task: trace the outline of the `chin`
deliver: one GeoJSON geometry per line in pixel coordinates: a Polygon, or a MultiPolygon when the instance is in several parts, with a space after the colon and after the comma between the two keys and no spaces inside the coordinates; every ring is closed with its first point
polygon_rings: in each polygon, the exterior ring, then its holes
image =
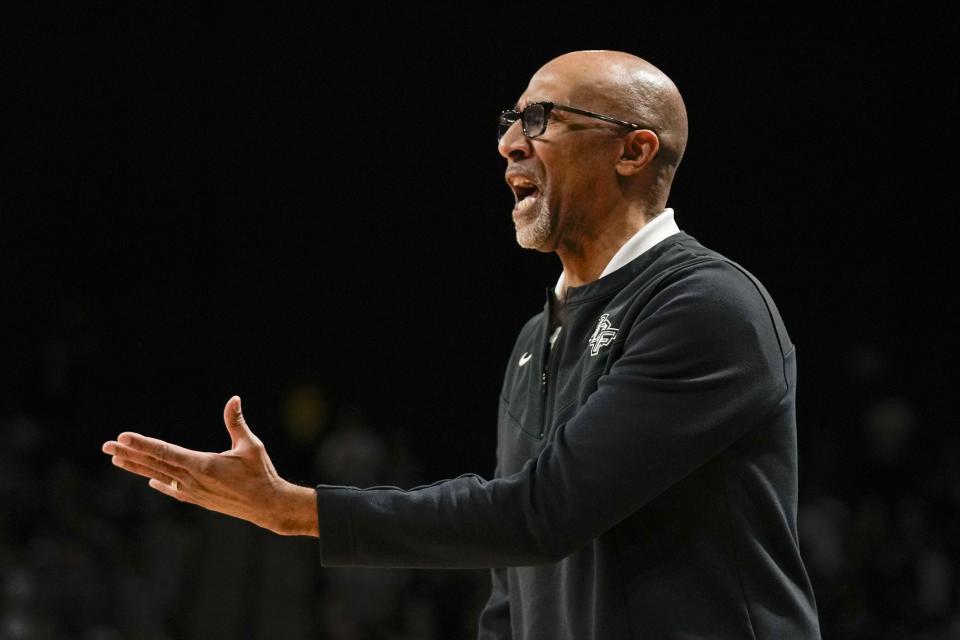
{"type": "Polygon", "coordinates": [[[547,238],[543,238],[536,234],[530,233],[531,229],[518,229],[516,233],[516,240],[519,246],[526,249],[532,249],[540,251],[547,252],[551,250],[548,246],[547,238]]]}
{"type": "Polygon", "coordinates": [[[528,249],[533,249],[544,252],[552,251],[551,241],[553,226],[549,216],[541,213],[531,220],[528,220],[523,223],[516,223],[516,239],[518,244],[522,247],[528,249]]]}

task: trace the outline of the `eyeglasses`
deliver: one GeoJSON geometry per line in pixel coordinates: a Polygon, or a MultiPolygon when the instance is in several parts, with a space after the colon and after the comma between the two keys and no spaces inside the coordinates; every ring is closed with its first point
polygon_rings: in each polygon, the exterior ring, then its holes
{"type": "Polygon", "coordinates": [[[608,116],[565,105],[545,101],[531,103],[521,111],[513,109],[503,111],[498,118],[498,142],[503,136],[512,124],[519,119],[524,135],[529,138],[535,138],[543,134],[546,128],[550,113],[553,109],[580,114],[634,129],[648,128],[641,125],[624,121],[608,116]]]}

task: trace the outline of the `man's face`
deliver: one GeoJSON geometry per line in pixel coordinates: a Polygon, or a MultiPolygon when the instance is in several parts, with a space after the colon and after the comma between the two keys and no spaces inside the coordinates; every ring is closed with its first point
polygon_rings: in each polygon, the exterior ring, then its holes
{"type": "MultiPolygon", "coordinates": [[[[602,213],[611,210],[618,192],[615,168],[619,139],[607,124],[576,114],[554,110],[550,115],[546,131],[540,136],[530,139],[523,134],[520,121],[515,122],[499,141],[498,150],[507,160],[506,180],[515,194],[516,202],[512,215],[515,224],[517,241],[523,247],[543,251],[576,250],[585,235],[590,235],[602,219],[602,213]]],[[[593,106],[581,91],[576,93],[562,74],[541,70],[534,77],[516,105],[517,111],[534,102],[549,101],[589,109],[593,106]]]]}

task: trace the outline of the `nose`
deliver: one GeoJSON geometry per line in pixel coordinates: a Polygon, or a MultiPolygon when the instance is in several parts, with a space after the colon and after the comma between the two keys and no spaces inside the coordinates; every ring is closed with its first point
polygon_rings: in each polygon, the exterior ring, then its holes
{"type": "Polygon", "coordinates": [[[529,156],[532,151],[530,141],[523,133],[520,120],[518,120],[511,124],[511,125],[498,142],[498,151],[505,159],[516,161],[529,156]]]}

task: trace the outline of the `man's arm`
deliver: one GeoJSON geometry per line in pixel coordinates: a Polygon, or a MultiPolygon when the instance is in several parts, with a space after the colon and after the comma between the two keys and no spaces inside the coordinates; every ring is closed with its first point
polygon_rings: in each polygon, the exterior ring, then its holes
{"type": "Polygon", "coordinates": [[[634,327],[623,354],[580,410],[557,429],[556,437],[516,474],[488,481],[472,474],[405,491],[394,487],[360,488],[318,485],[314,514],[306,513],[314,492],[279,479],[261,443],[243,421],[238,397],[230,399],[223,414],[234,445],[221,454],[196,452],[128,432],[103,447],[118,466],[151,479],[150,486],[170,496],[249,521],[284,535],[319,535],[318,521],[325,523],[320,540],[323,564],[343,566],[482,568],[544,564],[563,558],[663,492],[761,423],[764,411],[772,411],[787,391],[778,335],[763,299],[749,279],[733,267],[720,262],[682,275],[649,302],[653,310],[634,327]]]}
{"type": "Polygon", "coordinates": [[[788,411],[789,392],[783,351],[791,349],[786,335],[778,333],[773,312],[750,278],[728,263],[717,261],[675,274],[646,305],[627,336],[623,352],[581,407],[556,430],[537,457],[529,460],[518,473],[488,481],[472,474],[408,490],[389,487],[363,488],[318,486],[319,520],[324,523],[320,538],[322,562],[328,566],[370,566],[467,568],[525,566],[556,562],[596,538],[706,464],[746,434],[764,424],[775,412],[788,411]]]}
{"type": "Polygon", "coordinates": [[[231,438],[231,450],[220,453],[194,451],[156,439],[129,432],[120,433],[116,441],[105,442],[101,449],[112,457],[113,464],[130,472],[149,478],[149,487],[174,498],[248,521],[282,535],[319,536],[315,490],[289,483],[278,475],[261,441],[251,432],[242,415],[240,398],[234,395],[224,407],[224,421],[231,438]]]}

